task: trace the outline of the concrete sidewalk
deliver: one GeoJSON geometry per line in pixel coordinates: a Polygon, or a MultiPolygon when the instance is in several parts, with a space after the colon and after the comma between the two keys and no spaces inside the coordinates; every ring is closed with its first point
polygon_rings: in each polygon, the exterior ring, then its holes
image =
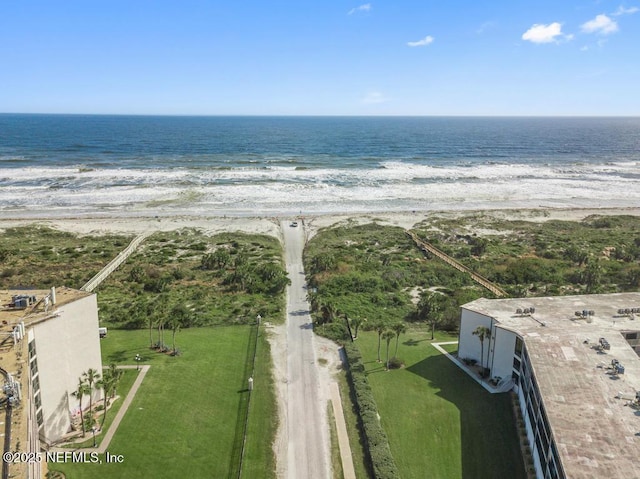
{"type": "MultiPolygon", "coordinates": [[[[144,365],[139,367],[139,373],[126,397],[125,398],[112,423],[102,439],[100,445],[96,449],[91,448],[91,452],[104,453],[107,449],[120,424],[139,388],[150,367],[149,365],[144,365]]],[[[58,447],[53,447],[49,450],[63,452],[73,450],[72,448],[58,447]]],[[[139,366],[127,365],[125,366],[119,366],[118,369],[137,369],[139,366]]],[[[77,443],[86,442],[87,438],[77,439],[77,443]]],[[[79,449],[89,449],[84,447],[79,449]]]]}

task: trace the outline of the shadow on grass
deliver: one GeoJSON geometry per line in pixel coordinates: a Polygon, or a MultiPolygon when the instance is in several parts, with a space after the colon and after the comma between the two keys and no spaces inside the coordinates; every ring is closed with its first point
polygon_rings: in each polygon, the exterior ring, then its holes
{"type": "Polygon", "coordinates": [[[462,479],[472,479],[506,477],[517,479],[526,478],[524,464],[520,451],[517,432],[508,394],[490,394],[471,379],[448,359],[443,355],[433,355],[405,369],[423,378],[430,383],[430,388],[436,390],[436,395],[454,404],[460,412],[462,479]]]}
{"type": "Polygon", "coordinates": [[[430,340],[426,339],[416,340],[412,338],[408,340],[403,342],[402,344],[408,346],[418,346],[421,342],[428,341],[430,340]]]}
{"type": "Polygon", "coordinates": [[[381,364],[379,367],[372,369],[367,370],[365,373],[367,376],[374,373],[382,372],[386,371],[384,364],[381,364]]]}
{"type": "Polygon", "coordinates": [[[149,361],[149,348],[134,348],[136,349],[121,350],[115,351],[107,356],[108,364],[115,363],[129,363],[134,364],[135,360],[136,354],[139,354],[141,361],[149,361]]]}
{"type": "Polygon", "coordinates": [[[240,395],[236,420],[235,435],[230,462],[228,478],[233,479],[240,477],[244,452],[244,446],[246,439],[251,392],[248,386],[248,379],[254,375],[254,365],[259,327],[260,326],[254,325],[249,328],[249,337],[245,362],[244,375],[240,378],[241,384],[241,388],[236,391],[240,395]]]}

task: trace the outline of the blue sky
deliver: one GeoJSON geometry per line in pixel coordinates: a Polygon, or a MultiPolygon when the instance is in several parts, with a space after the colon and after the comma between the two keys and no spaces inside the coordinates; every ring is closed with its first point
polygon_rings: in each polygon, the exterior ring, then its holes
{"type": "Polygon", "coordinates": [[[640,115],[640,0],[624,2],[611,0],[502,0],[486,2],[454,0],[390,0],[365,2],[342,0],[285,1],[245,1],[37,0],[5,0],[0,3],[0,112],[248,115],[640,115]]]}

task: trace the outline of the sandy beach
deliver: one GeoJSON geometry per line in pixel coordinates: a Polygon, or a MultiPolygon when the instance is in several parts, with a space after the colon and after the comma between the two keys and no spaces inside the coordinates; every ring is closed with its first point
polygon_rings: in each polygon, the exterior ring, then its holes
{"type": "MultiPolygon", "coordinates": [[[[308,240],[321,229],[336,225],[376,223],[401,227],[408,229],[418,223],[431,218],[455,218],[480,215],[503,220],[521,220],[539,222],[554,220],[579,221],[591,215],[627,215],[640,216],[640,207],[572,208],[546,208],[516,209],[506,206],[500,209],[476,210],[383,212],[281,216],[159,216],[155,217],[145,216],[136,217],[126,216],[84,216],[75,218],[50,216],[19,218],[0,218],[0,230],[11,227],[37,224],[81,235],[120,234],[140,234],[144,232],[171,231],[186,228],[195,228],[208,235],[236,231],[282,237],[280,226],[281,220],[291,220],[304,221],[308,240]]],[[[476,233],[482,234],[480,227],[476,233]]]]}

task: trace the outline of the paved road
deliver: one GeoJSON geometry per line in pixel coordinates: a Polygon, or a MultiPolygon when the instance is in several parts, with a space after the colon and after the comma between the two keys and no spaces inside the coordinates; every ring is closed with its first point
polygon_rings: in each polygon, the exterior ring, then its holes
{"type": "Polygon", "coordinates": [[[306,299],[306,284],[302,262],[302,253],[304,245],[304,231],[302,226],[290,227],[289,222],[282,221],[282,227],[285,249],[285,259],[288,273],[292,283],[287,292],[287,398],[287,434],[288,438],[287,457],[287,477],[293,479],[325,479],[331,477],[329,455],[329,444],[326,405],[321,399],[320,386],[316,364],[313,330],[309,312],[309,305],[306,299]]]}

